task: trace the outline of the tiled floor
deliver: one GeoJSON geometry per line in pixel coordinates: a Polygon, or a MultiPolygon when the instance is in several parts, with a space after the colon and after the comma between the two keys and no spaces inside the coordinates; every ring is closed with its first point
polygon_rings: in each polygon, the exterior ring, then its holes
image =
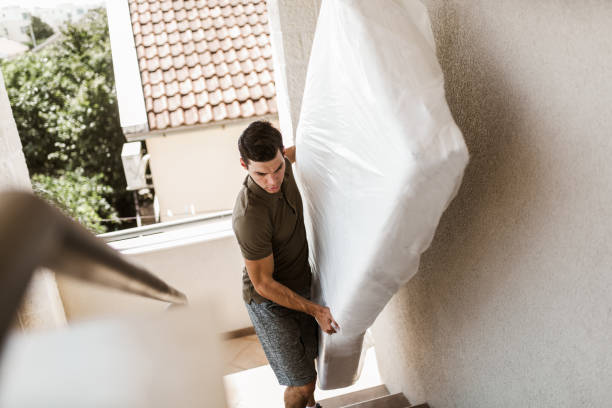
{"type": "Polygon", "coordinates": [[[268,364],[266,357],[256,335],[248,335],[248,336],[231,339],[223,342],[224,350],[224,375],[230,374],[261,366],[268,364]]]}
{"type": "MultiPolygon", "coordinates": [[[[283,400],[284,387],[279,385],[267,361],[267,360],[255,334],[243,337],[224,341],[224,359],[225,363],[224,374],[224,381],[228,408],[241,408],[258,407],[279,408],[284,407],[283,400]]],[[[335,390],[325,391],[317,389],[314,397],[319,400],[376,386],[382,384],[378,371],[374,347],[367,350],[362,372],[359,379],[353,386],[335,390]]]]}

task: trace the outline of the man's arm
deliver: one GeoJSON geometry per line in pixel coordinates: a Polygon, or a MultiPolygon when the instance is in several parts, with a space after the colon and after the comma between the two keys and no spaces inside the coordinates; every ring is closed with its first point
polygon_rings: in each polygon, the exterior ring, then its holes
{"type": "Polygon", "coordinates": [[[262,259],[256,260],[245,260],[247,272],[256,291],[262,296],[278,304],[288,308],[306,313],[314,317],[324,332],[331,334],[336,332],[333,325],[338,328],[338,325],[333,318],[328,307],[322,306],[306,299],[280,283],[273,279],[274,263],[273,254],[262,259]]]}
{"type": "Polygon", "coordinates": [[[285,148],[284,153],[285,155],[289,160],[292,164],[295,163],[296,159],[296,149],[295,145],[293,146],[292,146],[285,148]]]}

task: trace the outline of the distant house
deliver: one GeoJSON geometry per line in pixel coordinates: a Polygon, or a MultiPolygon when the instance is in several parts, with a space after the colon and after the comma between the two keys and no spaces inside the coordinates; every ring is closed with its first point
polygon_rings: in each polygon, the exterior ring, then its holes
{"type": "Polygon", "coordinates": [[[162,221],[195,213],[200,214],[232,208],[236,194],[245,175],[238,162],[237,138],[247,124],[258,117],[277,122],[277,112],[271,48],[265,0],[109,0],[107,6],[121,124],[128,142],[144,140],[150,157],[150,166],[162,221]]]}
{"type": "Polygon", "coordinates": [[[22,54],[28,51],[28,47],[21,43],[16,41],[8,40],[10,39],[0,37],[0,59],[6,59],[14,57],[22,54]]]}

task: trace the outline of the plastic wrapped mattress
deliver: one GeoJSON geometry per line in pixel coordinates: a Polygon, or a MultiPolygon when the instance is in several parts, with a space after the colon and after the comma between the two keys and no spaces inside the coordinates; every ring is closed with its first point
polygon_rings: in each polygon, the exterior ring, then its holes
{"type": "Polygon", "coordinates": [[[298,175],[304,200],[312,263],[315,275],[314,298],[328,306],[341,327],[341,332],[333,335],[322,334],[318,361],[319,385],[324,390],[351,385],[359,376],[364,333],[396,291],[417,272],[420,254],[430,245],[441,215],[458,190],[468,158],[468,153],[461,133],[453,120],[445,99],[442,73],[436,58],[433,36],[425,7],[419,1],[367,0],[326,0],[322,2],[309,64],[300,119],[296,135],[298,175]]]}

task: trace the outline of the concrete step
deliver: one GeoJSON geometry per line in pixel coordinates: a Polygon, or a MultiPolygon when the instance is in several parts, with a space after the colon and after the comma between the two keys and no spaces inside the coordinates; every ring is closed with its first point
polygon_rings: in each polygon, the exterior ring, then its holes
{"type": "Polygon", "coordinates": [[[406,408],[410,407],[410,403],[406,398],[403,393],[399,393],[395,394],[392,394],[368,400],[345,406],[344,408],[406,408]]]}
{"type": "Polygon", "coordinates": [[[323,408],[340,408],[364,401],[366,401],[389,395],[389,393],[385,385],[381,385],[364,389],[345,394],[332,397],[318,401],[323,408]]]}

